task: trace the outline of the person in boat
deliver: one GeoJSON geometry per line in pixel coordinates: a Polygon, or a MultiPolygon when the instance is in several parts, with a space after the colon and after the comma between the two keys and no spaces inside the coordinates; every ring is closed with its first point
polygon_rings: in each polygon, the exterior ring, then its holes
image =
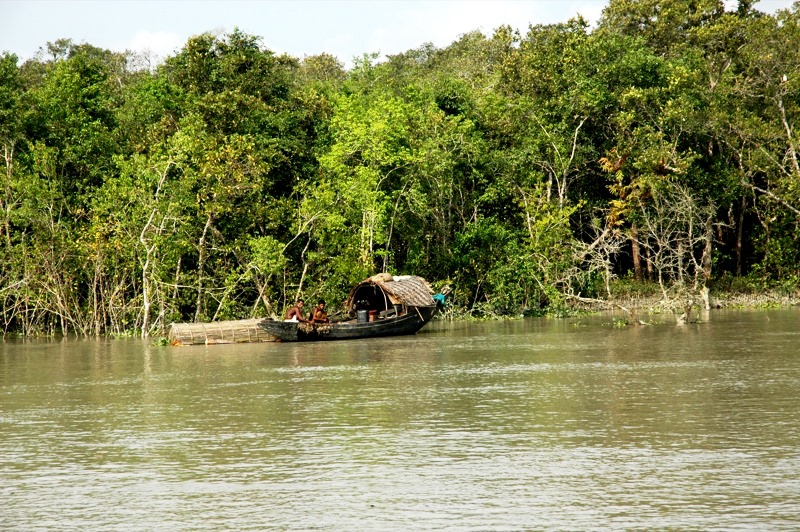
{"type": "Polygon", "coordinates": [[[319,300],[317,306],[312,309],[310,320],[313,323],[329,323],[329,319],[326,311],[325,310],[325,300],[319,300]]]}
{"type": "Polygon", "coordinates": [[[285,320],[290,321],[307,322],[302,313],[302,309],[304,305],[304,299],[298,299],[292,307],[288,309],[285,315],[285,320]]]}

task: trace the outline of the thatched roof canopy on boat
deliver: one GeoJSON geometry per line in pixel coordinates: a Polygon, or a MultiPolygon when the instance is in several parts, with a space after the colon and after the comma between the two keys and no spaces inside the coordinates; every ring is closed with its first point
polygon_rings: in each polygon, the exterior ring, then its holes
{"type": "Polygon", "coordinates": [[[378,274],[364,280],[352,289],[345,304],[348,310],[355,310],[359,303],[366,300],[368,308],[378,308],[385,309],[394,304],[401,304],[407,306],[416,306],[420,307],[435,306],[435,302],[432,297],[433,291],[427,281],[421,277],[415,276],[393,276],[389,274],[378,274]]]}

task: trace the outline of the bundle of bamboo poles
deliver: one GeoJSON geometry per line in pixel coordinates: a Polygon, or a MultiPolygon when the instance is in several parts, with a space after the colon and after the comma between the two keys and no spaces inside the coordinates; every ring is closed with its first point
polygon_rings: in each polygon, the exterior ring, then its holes
{"type": "Polygon", "coordinates": [[[254,318],[245,320],[223,321],[208,323],[173,323],[170,327],[168,338],[172,345],[226,344],[231,343],[263,342],[274,341],[275,337],[266,332],[261,325],[263,318],[254,318]]]}

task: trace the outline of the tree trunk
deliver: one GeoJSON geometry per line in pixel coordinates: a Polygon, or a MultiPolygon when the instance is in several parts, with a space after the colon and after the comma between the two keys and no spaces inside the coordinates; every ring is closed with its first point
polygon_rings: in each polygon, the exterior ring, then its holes
{"type": "Polygon", "coordinates": [[[97,253],[95,257],[95,263],[94,274],[92,284],[92,316],[95,336],[99,337],[102,331],[102,324],[101,326],[102,315],[100,308],[102,304],[102,295],[99,294],[101,284],[102,271],[102,246],[98,241],[97,246],[97,253]]]}
{"type": "Polygon", "coordinates": [[[737,236],[736,245],[736,276],[741,278],[742,272],[742,251],[743,229],[743,222],[746,203],[745,195],[742,194],[740,210],[738,218],[737,236]]]}
{"type": "Polygon", "coordinates": [[[640,246],[638,238],[639,236],[638,229],[635,223],[631,223],[630,234],[632,249],[632,254],[635,277],[638,283],[644,281],[641,262],[640,246]]]}
{"type": "Polygon", "coordinates": [[[198,243],[198,250],[199,252],[197,269],[198,273],[197,289],[196,310],[194,321],[197,322],[200,320],[202,306],[203,292],[203,285],[204,277],[203,273],[205,260],[206,259],[205,246],[207,234],[212,222],[212,215],[208,213],[206,222],[202,234],[198,243]]]}
{"type": "Polygon", "coordinates": [[[711,278],[712,268],[712,251],[713,229],[712,220],[710,216],[706,221],[705,234],[705,244],[702,259],[703,275],[704,285],[711,278]]]}
{"type": "Polygon", "coordinates": [[[11,229],[10,225],[11,207],[11,185],[13,173],[13,160],[14,142],[8,144],[4,144],[4,157],[6,169],[5,192],[4,190],[5,197],[0,199],[0,208],[3,212],[3,227],[5,244],[7,249],[11,249],[11,229]]]}

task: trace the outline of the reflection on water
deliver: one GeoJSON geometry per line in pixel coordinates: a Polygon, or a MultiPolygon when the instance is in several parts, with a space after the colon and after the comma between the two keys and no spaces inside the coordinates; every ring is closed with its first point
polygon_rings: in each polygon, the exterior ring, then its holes
{"type": "Polygon", "coordinates": [[[435,324],[414,337],[312,344],[261,344],[176,348],[151,346],[139,341],[6,342],[0,350],[0,529],[48,529],[442,529],[750,528],[775,530],[800,528],[800,373],[798,309],[774,311],[713,313],[707,323],[678,328],[666,323],[636,328],[616,328],[608,316],[585,319],[435,324]]]}

